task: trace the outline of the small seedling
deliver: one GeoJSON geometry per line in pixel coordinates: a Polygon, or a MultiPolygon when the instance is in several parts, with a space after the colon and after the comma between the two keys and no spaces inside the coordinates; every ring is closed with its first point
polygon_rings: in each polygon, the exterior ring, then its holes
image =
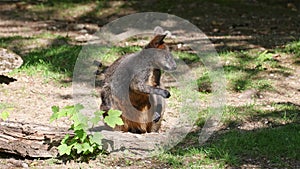
{"type": "MultiPolygon", "coordinates": [[[[96,132],[92,134],[88,135],[89,123],[90,121],[94,125],[98,124],[101,119],[100,117],[103,115],[104,111],[98,111],[94,112],[94,117],[90,118],[84,115],[79,111],[84,108],[81,104],[77,104],[72,106],[67,106],[61,109],[57,106],[52,107],[53,114],[50,118],[50,123],[62,117],[67,117],[73,122],[70,128],[74,133],[74,135],[66,134],[60,145],[57,147],[59,152],[59,156],[65,156],[70,159],[81,161],[88,161],[91,159],[96,157],[99,153],[103,152],[102,145],[102,140],[103,136],[100,132],[96,132]]],[[[123,123],[122,119],[120,118],[121,112],[117,110],[110,110],[104,120],[109,126],[114,127],[117,125],[122,125],[123,123]]]]}

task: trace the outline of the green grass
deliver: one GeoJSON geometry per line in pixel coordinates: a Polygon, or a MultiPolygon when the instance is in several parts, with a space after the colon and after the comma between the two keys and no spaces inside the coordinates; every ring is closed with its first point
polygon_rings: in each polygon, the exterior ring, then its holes
{"type": "MultiPolygon", "coordinates": [[[[227,89],[236,92],[241,92],[245,90],[254,88],[260,91],[273,89],[272,84],[270,81],[260,77],[261,74],[266,71],[275,69],[282,72],[288,72],[284,67],[279,67],[276,62],[272,57],[273,53],[268,51],[256,53],[247,52],[241,51],[243,52],[224,52],[220,54],[222,61],[226,63],[224,66],[225,75],[229,83],[227,89]]],[[[54,44],[47,47],[33,50],[23,56],[24,61],[24,65],[18,70],[30,75],[38,73],[47,79],[54,79],[58,80],[67,77],[71,77],[74,65],[81,48],[80,46],[64,45],[56,45],[54,44]]],[[[23,41],[12,47],[14,49],[19,49],[29,43],[32,43],[38,39],[46,38],[69,41],[63,37],[46,34],[42,34],[34,37],[27,38],[16,36],[17,37],[0,38],[0,46],[5,47],[16,44],[16,40],[23,41]]],[[[111,64],[115,60],[120,56],[142,50],[141,47],[136,46],[122,47],[113,47],[108,49],[104,56],[96,53],[92,53],[103,62],[107,65],[111,64]]],[[[207,93],[211,92],[211,81],[208,75],[208,72],[204,72],[198,80],[198,87],[201,92],[207,93]]],[[[201,63],[199,58],[197,55],[184,52],[175,52],[173,53],[188,64],[197,62],[201,63]]]]}
{"type": "Polygon", "coordinates": [[[268,51],[260,52],[248,52],[243,51],[239,52],[224,52],[220,54],[222,60],[225,64],[223,68],[224,68],[226,78],[229,83],[226,89],[236,92],[241,92],[248,89],[257,89],[258,91],[273,90],[271,81],[262,76],[265,75],[269,72],[275,72],[279,73],[284,74],[288,73],[288,69],[285,68],[279,65],[273,57],[274,53],[268,51]]]}
{"type": "Polygon", "coordinates": [[[288,53],[293,54],[298,58],[300,58],[300,40],[296,41],[293,42],[289,43],[288,43],[282,51],[288,53]]]}
{"type": "Polygon", "coordinates": [[[9,37],[0,37],[0,47],[4,48],[8,48],[15,40],[22,40],[26,41],[24,40],[30,40],[34,38],[29,37],[15,36],[11,36],[9,37]]]}
{"type": "Polygon", "coordinates": [[[193,147],[194,148],[184,149],[180,149],[180,148],[171,152],[161,154],[157,159],[167,164],[173,168],[193,168],[198,169],[201,165],[201,168],[223,168],[225,164],[224,162],[219,162],[213,159],[207,158],[207,150],[205,149],[193,147]]]}
{"type": "Polygon", "coordinates": [[[297,161],[300,160],[300,156],[298,152],[300,151],[300,125],[296,124],[290,124],[282,127],[274,128],[259,129],[254,131],[244,131],[234,130],[230,131],[211,143],[211,144],[205,148],[211,151],[208,155],[209,157],[214,159],[223,160],[227,163],[231,165],[236,165],[240,164],[239,159],[250,158],[258,160],[266,158],[272,161],[273,165],[284,166],[285,164],[285,160],[281,158],[289,159],[297,161]]]}
{"type": "MultiPolygon", "coordinates": [[[[41,76],[47,81],[45,82],[53,80],[56,81],[60,81],[63,79],[72,77],[75,64],[78,56],[82,48],[81,46],[71,45],[67,44],[68,40],[67,38],[47,33],[44,33],[30,38],[18,36],[6,37],[0,38],[0,47],[7,48],[11,49],[17,53],[17,54],[22,53],[21,56],[24,62],[23,64],[19,69],[15,69],[11,74],[24,73],[31,76],[41,76]],[[37,43],[39,39],[48,39],[54,43],[41,47],[37,44],[37,48],[30,49],[29,51],[25,53],[22,51],[25,46],[32,44],[37,43]],[[61,41],[66,42],[62,44],[56,43],[57,41],[61,41]]],[[[129,47],[111,47],[104,50],[108,52],[103,56],[96,52],[100,50],[96,48],[94,52],[91,48],[88,54],[96,55],[98,56],[92,56],[98,58],[105,63],[110,64],[119,57],[123,55],[135,52],[141,50],[141,47],[135,46],[131,46],[129,47]]]]}
{"type": "MultiPolygon", "coordinates": [[[[225,74],[225,76],[228,82],[227,89],[236,92],[241,92],[245,90],[254,88],[260,90],[259,91],[272,89],[272,85],[270,81],[263,79],[265,78],[260,78],[260,74],[265,71],[266,67],[270,65],[270,63],[277,64],[271,58],[271,54],[264,52],[266,53],[253,54],[249,52],[245,52],[226,52],[220,53],[220,57],[225,64],[223,67],[225,74]]],[[[198,80],[198,84],[200,91],[206,92],[211,90],[210,88],[211,82],[208,75],[208,72],[204,72],[198,80]]]]}
{"type": "Polygon", "coordinates": [[[182,52],[173,52],[173,55],[177,56],[178,58],[182,60],[187,64],[188,64],[200,61],[200,57],[197,55],[192,53],[182,52]]]}
{"type": "Polygon", "coordinates": [[[295,56],[293,57],[294,61],[294,64],[299,65],[300,65],[300,40],[296,41],[294,41],[290,43],[289,43],[286,45],[285,46],[283,49],[279,50],[278,51],[289,54],[295,56]]]}
{"type": "Polygon", "coordinates": [[[0,47],[6,48],[11,50],[20,55],[23,60],[23,64],[20,68],[16,69],[11,73],[12,75],[20,73],[21,74],[23,73],[32,76],[42,76],[46,82],[52,80],[59,81],[67,77],[71,77],[72,75],[74,66],[78,55],[81,49],[81,46],[70,45],[67,43],[70,39],[60,36],[47,33],[43,33],[36,36],[30,37],[14,36],[8,37],[4,37],[0,38],[0,47]],[[46,44],[41,44],[38,42],[42,39],[48,40],[46,44]],[[27,46],[33,45],[31,44],[36,44],[31,48],[27,48],[27,46]]]}
{"type": "MultiPolygon", "coordinates": [[[[265,110],[263,109],[267,106],[265,105],[257,105],[254,103],[243,106],[236,107],[234,106],[226,106],[223,114],[222,121],[226,126],[235,127],[247,121],[255,122],[262,121],[267,121],[271,125],[276,126],[289,123],[300,123],[300,108],[296,105],[291,104],[287,103],[272,103],[270,106],[271,110],[265,110]]],[[[200,113],[199,117],[202,117],[200,113]]]]}
{"type": "Polygon", "coordinates": [[[124,55],[136,52],[141,50],[142,48],[138,46],[131,46],[121,47],[113,46],[113,47],[106,49],[104,49],[108,51],[104,54],[106,55],[100,55],[98,56],[101,61],[108,65],[110,64],[118,58],[124,55]]]}
{"type": "MultiPolygon", "coordinates": [[[[229,106],[226,107],[222,119],[222,123],[230,129],[220,134],[213,138],[205,145],[201,147],[198,143],[198,132],[189,133],[186,138],[174,148],[158,157],[158,159],[174,168],[196,168],[200,166],[210,168],[224,168],[230,166],[237,167],[243,164],[250,159],[257,162],[257,166],[264,167],[266,161],[270,161],[274,167],[293,167],[286,161],[300,161],[300,152],[300,110],[299,106],[288,103],[274,103],[270,105],[273,109],[269,110],[262,110],[265,105],[261,106],[254,104],[239,107],[229,106]],[[247,121],[255,122],[267,120],[274,128],[270,127],[258,128],[254,130],[242,130],[237,127],[247,121]]],[[[203,113],[199,113],[199,119],[203,118],[203,113]]],[[[196,123],[202,127],[203,123],[196,123]]]]}
{"type": "Polygon", "coordinates": [[[80,46],[62,45],[57,46],[52,46],[48,48],[42,49],[36,49],[22,56],[24,63],[19,69],[14,69],[13,73],[21,72],[31,76],[40,75],[46,79],[60,80],[66,77],[71,77],[76,60],[81,48],[80,46]]]}

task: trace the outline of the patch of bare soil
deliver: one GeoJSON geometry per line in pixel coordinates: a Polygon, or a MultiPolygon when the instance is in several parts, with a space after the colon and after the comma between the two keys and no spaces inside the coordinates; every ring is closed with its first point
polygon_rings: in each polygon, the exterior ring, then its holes
{"type": "MultiPolygon", "coordinates": [[[[273,5],[260,1],[246,1],[241,6],[232,4],[228,5],[221,5],[217,3],[200,1],[189,3],[180,2],[171,6],[167,9],[159,8],[161,12],[168,12],[180,16],[189,20],[196,25],[207,34],[218,50],[229,49],[234,50],[254,48],[273,48],[292,40],[299,39],[300,35],[299,14],[300,6],[299,2],[278,1],[273,5]]],[[[59,34],[71,38],[72,43],[83,44],[94,37],[91,35],[112,18],[116,18],[126,14],[151,10],[147,7],[152,3],[157,6],[158,1],[146,1],[142,3],[129,3],[125,6],[117,11],[110,9],[105,17],[96,18],[87,16],[81,17],[69,16],[63,20],[57,20],[50,16],[43,18],[39,17],[38,13],[34,13],[29,6],[22,7],[15,3],[11,2],[10,3],[0,2],[0,37],[20,36],[25,37],[37,36],[42,33],[59,34]]],[[[8,105],[14,108],[10,113],[9,121],[15,121],[42,124],[46,124],[63,127],[69,127],[69,121],[63,120],[49,124],[49,118],[51,115],[51,106],[56,105],[61,107],[73,104],[72,99],[72,90],[71,86],[65,87],[53,82],[48,82],[44,79],[38,76],[28,76],[21,73],[12,77],[18,80],[7,84],[0,84],[0,102],[8,105]]],[[[228,93],[227,98],[228,104],[238,106],[252,103],[259,104],[270,104],[273,102],[289,102],[300,106],[300,68],[299,64],[295,64],[292,56],[288,55],[277,57],[280,65],[289,69],[289,74],[287,75],[276,72],[270,72],[263,75],[263,77],[272,81],[275,91],[270,91],[259,93],[260,97],[253,99],[252,94],[256,95],[255,91],[248,91],[241,93],[228,93]]],[[[126,167],[126,161],[122,161],[117,164],[111,161],[105,167],[100,160],[93,161],[89,164],[68,163],[66,164],[52,164],[48,161],[23,159],[7,159],[9,156],[4,156],[0,161],[0,168],[7,168],[26,167],[31,166],[39,168],[60,168],[64,167],[73,168],[111,168],[116,165],[120,168],[169,168],[168,165],[161,164],[151,160],[143,160],[140,165],[136,166],[126,167]]],[[[251,122],[243,124],[242,128],[249,130],[255,129],[265,126],[264,122],[251,122]]],[[[240,166],[243,168],[257,167],[249,165],[245,160],[245,166],[240,166]]],[[[30,48],[41,47],[37,44],[29,47],[30,48]]],[[[46,38],[42,38],[38,41],[44,42],[46,38]]],[[[24,50],[29,49],[26,45],[24,50]]],[[[123,1],[118,4],[125,4],[123,1]]],[[[48,45],[47,41],[44,45],[48,45]]]]}

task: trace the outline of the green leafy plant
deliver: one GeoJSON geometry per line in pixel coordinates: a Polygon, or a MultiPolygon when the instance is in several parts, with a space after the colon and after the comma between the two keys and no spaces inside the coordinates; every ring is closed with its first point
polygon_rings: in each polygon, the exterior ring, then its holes
{"type": "MultiPolygon", "coordinates": [[[[59,144],[58,149],[60,156],[67,156],[68,159],[72,159],[82,161],[87,161],[92,158],[95,158],[99,153],[103,152],[102,147],[102,140],[103,136],[100,132],[96,132],[92,134],[88,134],[89,122],[90,122],[94,125],[98,124],[104,112],[99,110],[94,113],[94,117],[90,118],[84,115],[80,112],[84,107],[80,104],[75,104],[77,105],[67,106],[61,109],[57,106],[53,106],[52,109],[53,114],[50,118],[50,123],[62,117],[67,117],[73,122],[70,128],[74,133],[74,135],[66,134],[60,145],[59,144]]],[[[120,118],[121,112],[117,110],[109,110],[108,115],[104,119],[108,126],[113,127],[117,125],[122,125],[123,123],[122,119],[120,118]]]]}

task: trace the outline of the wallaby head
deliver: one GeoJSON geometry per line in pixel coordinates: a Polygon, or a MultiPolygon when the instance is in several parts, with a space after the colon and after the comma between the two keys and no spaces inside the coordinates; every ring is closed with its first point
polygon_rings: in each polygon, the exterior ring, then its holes
{"type": "Polygon", "coordinates": [[[164,39],[167,35],[168,34],[158,34],[145,46],[144,50],[148,50],[151,51],[152,49],[154,56],[154,65],[161,69],[166,70],[175,70],[176,68],[176,63],[173,56],[169,50],[168,46],[165,44],[164,39]],[[154,53],[154,50],[158,50],[156,51],[154,53]]]}

